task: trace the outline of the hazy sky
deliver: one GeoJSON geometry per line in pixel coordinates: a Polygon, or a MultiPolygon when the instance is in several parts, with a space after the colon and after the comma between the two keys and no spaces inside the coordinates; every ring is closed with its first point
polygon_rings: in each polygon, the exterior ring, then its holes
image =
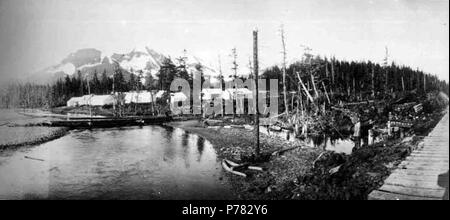
{"type": "Polygon", "coordinates": [[[270,0],[266,1],[248,0],[119,0],[0,0],[0,73],[3,80],[12,75],[35,71],[59,62],[70,53],[82,48],[96,48],[108,54],[115,52],[123,53],[128,52],[135,47],[147,46],[165,54],[179,55],[184,49],[216,66],[220,54],[224,71],[229,71],[231,48],[237,47],[238,55],[243,72],[248,71],[246,67],[251,53],[252,30],[257,27],[259,31],[261,67],[279,63],[281,59],[280,25],[284,24],[286,36],[288,59],[292,60],[300,57],[303,51],[301,45],[306,45],[312,48],[314,54],[330,56],[348,60],[371,60],[380,63],[384,56],[384,47],[388,46],[393,61],[435,74],[448,81],[449,75],[449,4],[447,0],[326,0],[270,0]]]}

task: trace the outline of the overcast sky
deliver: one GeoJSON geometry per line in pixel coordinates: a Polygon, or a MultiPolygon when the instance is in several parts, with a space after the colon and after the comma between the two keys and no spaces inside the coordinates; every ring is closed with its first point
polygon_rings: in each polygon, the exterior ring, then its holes
{"type": "Polygon", "coordinates": [[[0,71],[2,81],[13,75],[36,71],[59,62],[70,53],[82,48],[96,48],[108,54],[115,52],[123,53],[128,52],[135,47],[147,46],[164,54],[180,54],[184,49],[216,66],[219,54],[226,72],[231,61],[229,54],[232,48],[236,46],[242,70],[247,66],[251,51],[251,31],[257,27],[259,31],[261,67],[279,63],[281,59],[280,25],[284,24],[286,36],[288,60],[297,59],[302,53],[302,45],[306,45],[313,49],[313,53],[324,56],[335,56],[341,59],[383,61],[385,45],[389,48],[391,57],[395,62],[424,70],[448,81],[449,75],[449,4],[447,0],[324,0],[270,0],[266,1],[248,0],[128,0],[0,0],[0,71]]]}

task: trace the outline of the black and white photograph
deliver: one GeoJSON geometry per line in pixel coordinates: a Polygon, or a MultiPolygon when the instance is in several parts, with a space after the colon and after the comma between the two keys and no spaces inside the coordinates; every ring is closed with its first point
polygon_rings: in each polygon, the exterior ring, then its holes
{"type": "Polygon", "coordinates": [[[449,1],[445,0],[81,0],[0,0],[0,200],[167,200],[188,201],[175,210],[178,215],[245,215],[262,216],[275,211],[264,201],[297,200],[448,200],[449,136],[449,1]],[[218,201],[227,205],[199,207],[195,201],[218,201]]]}

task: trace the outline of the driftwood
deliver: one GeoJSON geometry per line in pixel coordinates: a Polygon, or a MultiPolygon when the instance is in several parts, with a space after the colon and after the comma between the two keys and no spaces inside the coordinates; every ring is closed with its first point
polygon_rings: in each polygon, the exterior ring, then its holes
{"type": "Polygon", "coordinates": [[[232,169],[226,161],[227,160],[223,160],[222,163],[223,168],[227,171],[236,175],[237,175],[241,176],[246,177],[247,175],[241,172],[235,171],[232,169]]]}
{"type": "Polygon", "coordinates": [[[262,167],[252,166],[248,166],[248,169],[260,171],[263,171],[263,168],[262,167]]]}
{"type": "Polygon", "coordinates": [[[243,173],[236,170],[244,168],[258,171],[263,171],[263,169],[262,167],[254,166],[249,165],[248,163],[244,164],[238,164],[232,161],[225,159],[224,158],[222,164],[224,167],[224,169],[237,175],[244,176],[244,175],[246,176],[247,175],[243,173]]]}
{"type": "Polygon", "coordinates": [[[241,165],[234,162],[227,159],[224,159],[225,163],[226,162],[233,167],[234,167],[241,165]]]}
{"type": "Polygon", "coordinates": [[[36,158],[25,156],[24,157],[24,158],[34,160],[41,161],[45,161],[42,159],[36,158]]]}

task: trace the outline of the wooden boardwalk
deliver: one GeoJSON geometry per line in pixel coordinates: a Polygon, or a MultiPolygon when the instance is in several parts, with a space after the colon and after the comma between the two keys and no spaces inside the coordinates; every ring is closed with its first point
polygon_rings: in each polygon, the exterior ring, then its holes
{"type": "Polygon", "coordinates": [[[399,165],[385,181],[383,186],[377,190],[371,192],[368,199],[375,200],[439,200],[444,199],[444,195],[447,195],[445,199],[448,199],[448,184],[449,179],[448,175],[449,165],[449,110],[447,107],[447,113],[436,126],[430,134],[419,144],[419,148],[416,150],[399,165]]]}

